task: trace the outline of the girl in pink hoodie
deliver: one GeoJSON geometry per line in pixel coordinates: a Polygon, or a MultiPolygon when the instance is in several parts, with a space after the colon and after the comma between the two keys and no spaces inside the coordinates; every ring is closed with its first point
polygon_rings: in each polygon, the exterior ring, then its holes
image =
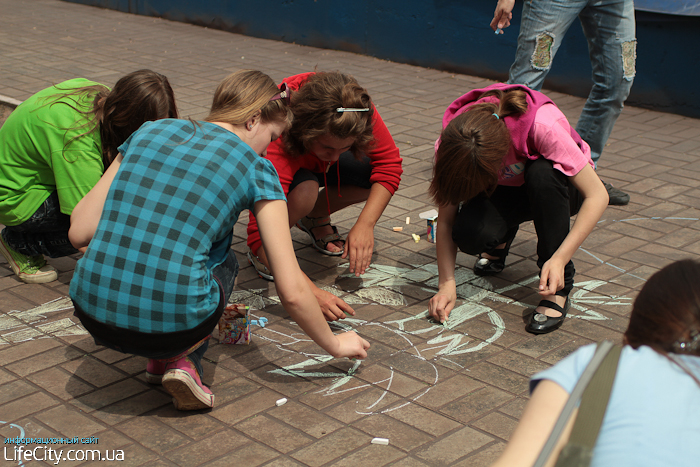
{"type": "Polygon", "coordinates": [[[505,258],[521,223],[532,220],[538,237],[537,252],[540,271],[539,293],[542,299],[530,318],[526,329],[533,333],[549,333],[561,326],[569,307],[568,296],[573,287],[575,270],[571,258],[599,220],[608,202],[607,192],[594,169],[589,147],[571,127],[562,112],[543,94],[520,85],[495,84],[463,95],[449,106],[443,119],[443,131],[436,145],[436,158],[430,194],[439,206],[440,225],[436,236],[440,291],[430,300],[430,314],[442,323],[447,319],[456,301],[455,264],[457,249],[479,257],[473,269],[477,275],[486,276],[499,273],[505,268],[505,258]],[[578,213],[576,221],[570,230],[570,216],[578,213]]]}

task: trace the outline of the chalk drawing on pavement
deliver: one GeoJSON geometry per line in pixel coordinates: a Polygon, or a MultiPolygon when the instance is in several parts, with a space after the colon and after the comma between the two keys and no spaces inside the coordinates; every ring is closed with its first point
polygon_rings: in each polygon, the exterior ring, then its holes
{"type": "MultiPolygon", "coordinates": [[[[283,333],[266,328],[256,331],[256,336],[275,344],[281,349],[303,355],[307,360],[271,371],[278,374],[285,374],[293,377],[330,378],[330,384],[317,392],[328,396],[350,391],[360,391],[370,386],[380,387],[384,389],[377,399],[356,411],[361,414],[384,413],[400,408],[424,396],[439,380],[437,362],[461,367],[454,357],[481,350],[501,337],[505,330],[504,321],[492,307],[494,303],[508,303],[526,308],[533,306],[508,297],[506,293],[514,288],[535,286],[539,279],[537,275],[499,289],[494,289],[490,282],[473,274],[468,268],[457,268],[455,272],[458,301],[445,326],[428,320],[428,309],[407,318],[382,322],[370,322],[352,317],[330,325],[337,331],[355,330],[362,334],[364,327],[377,326],[404,339],[406,346],[396,352],[420,361],[424,366],[426,375],[434,375],[428,386],[411,400],[400,405],[377,409],[378,405],[390,390],[397,371],[403,370],[388,364],[386,376],[371,382],[357,382],[356,374],[362,362],[356,362],[346,371],[328,367],[327,362],[334,359],[328,355],[304,353],[295,348],[297,343],[311,341],[302,333],[283,333]],[[477,339],[469,336],[469,321],[484,315],[492,326],[492,335],[477,339]]],[[[363,277],[357,290],[342,291],[336,288],[324,288],[351,304],[375,304],[397,307],[407,304],[400,290],[405,286],[418,287],[431,295],[437,293],[438,277],[436,264],[401,267],[374,264],[363,277]]],[[[601,280],[589,280],[575,283],[575,288],[570,296],[571,304],[569,318],[593,321],[610,320],[591,307],[612,306],[631,307],[632,297],[597,293],[597,289],[610,282],[601,280]]],[[[680,220],[697,221],[697,218],[666,217],[605,220],[600,222],[634,222],[644,220],[680,220]]],[[[645,279],[598,257],[582,247],[583,252],[603,264],[642,281],[645,279]]],[[[280,302],[277,297],[264,298],[258,295],[265,290],[254,290],[249,297],[261,305],[257,309],[263,309],[267,299],[270,304],[280,302]]],[[[341,274],[340,278],[353,278],[352,274],[341,274]]],[[[338,268],[345,269],[348,265],[342,264],[338,268]]],[[[242,301],[248,304],[241,294],[242,301]]]]}
{"type": "Polygon", "coordinates": [[[69,318],[51,319],[51,315],[60,312],[73,309],[73,304],[69,297],[62,297],[25,311],[14,310],[7,313],[0,313],[0,345],[17,343],[40,338],[57,337],[88,334],[84,328],[69,318]]]}
{"type": "MultiPolygon", "coordinates": [[[[336,331],[354,330],[362,334],[374,327],[372,334],[376,336],[378,327],[389,338],[398,337],[403,344],[386,362],[385,374],[371,381],[364,381],[355,377],[362,362],[355,362],[345,372],[340,364],[335,367],[327,365],[334,358],[324,354],[313,354],[299,350],[300,344],[311,341],[303,332],[281,332],[270,328],[256,329],[255,336],[276,345],[280,349],[306,357],[301,362],[275,369],[270,373],[306,378],[330,378],[329,384],[317,392],[326,396],[354,391],[359,392],[371,387],[380,388],[375,399],[364,399],[366,405],[355,410],[359,414],[378,414],[397,410],[425,396],[439,381],[438,363],[460,370],[464,368],[455,357],[479,351],[499,339],[505,331],[503,319],[492,307],[497,303],[510,303],[524,307],[532,307],[504,295],[513,288],[530,286],[539,280],[536,275],[514,284],[496,290],[487,279],[475,275],[471,269],[459,267],[455,271],[458,301],[445,325],[428,320],[428,309],[408,317],[379,322],[350,317],[330,325],[336,331]],[[410,375],[417,367],[426,386],[409,400],[396,404],[380,405],[390,391],[397,372],[410,375]],[[490,335],[477,338],[469,335],[469,321],[484,316],[490,325],[490,335]]],[[[437,264],[403,267],[375,264],[363,277],[357,290],[344,291],[334,287],[326,288],[347,301],[352,297],[356,299],[355,303],[376,304],[399,308],[407,303],[400,292],[403,286],[417,287],[431,295],[437,292],[437,264]]],[[[594,305],[628,306],[631,301],[625,297],[612,297],[595,293],[595,289],[607,283],[603,281],[586,281],[575,284],[577,288],[571,297],[573,312],[570,316],[588,320],[602,320],[609,319],[588,307],[594,305]]],[[[248,304],[255,303],[264,305],[280,303],[278,297],[261,297],[265,289],[235,292],[231,300],[248,304]]],[[[351,278],[355,275],[340,273],[340,278],[351,278]]],[[[338,268],[344,271],[348,265],[342,263],[338,268]]]]}

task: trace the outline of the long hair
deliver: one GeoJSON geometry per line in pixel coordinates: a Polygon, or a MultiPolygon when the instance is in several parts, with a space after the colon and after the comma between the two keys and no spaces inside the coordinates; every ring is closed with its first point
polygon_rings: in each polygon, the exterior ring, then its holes
{"type": "Polygon", "coordinates": [[[299,156],[309,151],[312,144],[317,138],[329,134],[339,139],[354,138],[354,142],[350,150],[357,158],[367,152],[374,139],[373,135],[372,120],[374,109],[370,95],[352,76],[336,71],[330,72],[318,72],[310,76],[298,91],[292,93],[292,109],[294,116],[294,122],[285,137],[286,152],[292,156],[299,156]],[[367,111],[338,112],[337,108],[367,108],[367,111]]]}
{"type": "Polygon", "coordinates": [[[218,86],[215,92],[210,112],[204,120],[210,122],[222,122],[234,125],[242,125],[257,113],[261,112],[261,121],[265,123],[273,121],[284,122],[288,127],[294,117],[283,99],[270,100],[281,92],[274,81],[263,72],[255,70],[239,70],[226,77],[218,86]]]}
{"type": "Polygon", "coordinates": [[[103,106],[95,112],[96,118],[101,121],[100,130],[102,140],[103,156],[109,161],[105,164],[106,168],[116,156],[120,145],[145,122],[157,120],[163,118],[177,118],[178,114],[173,91],[167,78],[163,75],[147,69],[143,69],[131,73],[119,79],[104,101],[103,106]]]}
{"type": "Polygon", "coordinates": [[[498,180],[498,174],[502,167],[504,157],[512,146],[510,133],[503,119],[510,115],[520,115],[527,111],[526,93],[518,88],[504,92],[500,89],[486,92],[480,97],[497,96],[498,102],[477,103],[451,121],[442,132],[433,170],[433,177],[428,191],[431,197],[438,205],[457,204],[468,201],[481,193],[491,194],[496,187],[498,180]]]}
{"type": "Polygon", "coordinates": [[[49,97],[46,105],[66,105],[87,116],[87,122],[74,129],[83,131],[64,143],[64,152],[73,141],[94,131],[99,131],[101,139],[103,164],[106,169],[117,155],[119,146],[137,129],[144,123],[162,118],[177,118],[178,114],[173,91],[165,76],[150,70],[143,69],[130,73],[119,79],[111,91],[104,85],[94,85],[77,88],[68,93],[49,97]]]}
{"type": "MultiPolygon", "coordinates": [[[[625,336],[628,343],[635,348],[641,345],[647,345],[662,353],[675,353],[674,344],[690,339],[693,331],[700,332],[700,262],[688,259],[675,262],[665,267],[651,276],[642,288],[635,300],[628,327],[625,336]]],[[[696,350],[687,352],[700,357],[700,345],[696,350]]]]}
{"type": "Polygon", "coordinates": [[[672,358],[672,354],[679,353],[700,356],[700,262],[687,259],[672,263],[651,276],[635,299],[628,327],[624,335],[626,342],[635,349],[643,345],[648,346],[677,364],[700,385],[700,380],[676,358],[672,358]]]}

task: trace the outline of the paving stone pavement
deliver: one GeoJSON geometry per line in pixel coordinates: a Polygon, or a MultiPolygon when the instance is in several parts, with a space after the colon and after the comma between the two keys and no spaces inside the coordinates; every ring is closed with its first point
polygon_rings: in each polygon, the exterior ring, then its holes
{"type": "MultiPolygon", "coordinates": [[[[177,413],[163,389],[145,382],[145,360],[96,346],[74,318],[67,292],[77,256],[49,260],[60,272],[58,282],[40,285],[24,285],[14,277],[3,259],[0,263],[0,437],[99,437],[98,445],[61,445],[58,449],[85,448],[125,452],[122,465],[369,466],[486,466],[502,451],[528,399],[528,376],[556,362],[581,345],[605,339],[619,340],[639,288],[652,273],[675,259],[700,257],[700,120],[627,106],[614,129],[598,170],[602,178],[631,194],[629,206],[608,208],[600,223],[575,256],[578,280],[572,296],[572,312],[559,331],[537,337],[524,332],[524,315],[536,305],[536,238],[532,224],[521,227],[502,275],[482,280],[471,273],[474,257],[458,254],[459,307],[447,327],[431,324],[424,316],[437,283],[434,245],[425,241],[425,226],[417,214],[433,207],[427,196],[434,142],[445,106],[467,90],[488,85],[492,81],[351,54],[253,38],[205,28],[51,0],[0,0],[0,95],[21,101],[48,85],[80,76],[111,85],[125,72],[149,67],[169,76],[183,116],[204,117],[217,82],[239,68],[261,69],[277,80],[302,71],[338,69],[352,74],[368,89],[405,158],[402,184],[377,226],[373,268],[359,280],[348,275],[343,260],[317,255],[303,232],[292,230],[300,265],[316,281],[354,306],[358,314],[333,329],[355,329],[372,343],[369,358],[362,362],[328,359],[298,331],[277,300],[274,284],[259,279],[244,257],[246,214],[235,227],[233,248],[242,267],[232,301],[252,305],[256,316],[269,318],[266,328],[255,327],[251,346],[219,344],[215,338],[205,358],[205,379],[218,397],[214,410],[197,413],[177,413]],[[389,438],[389,446],[369,444],[373,437],[389,438]],[[284,406],[274,404],[281,397],[289,399],[284,406]],[[422,235],[415,244],[411,233],[422,235]]],[[[584,99],[547,91],[574,124],[584,99]]],[[[342,234],[348,232],[360,208],[350,208],[333,217],[342,234]]]]}

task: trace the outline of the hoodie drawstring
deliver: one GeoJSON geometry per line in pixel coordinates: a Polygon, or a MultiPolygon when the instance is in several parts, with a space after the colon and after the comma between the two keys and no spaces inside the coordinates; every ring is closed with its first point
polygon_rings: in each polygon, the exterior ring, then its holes
{"type": "Polygon", "coordinates": [[[341,198],[342,198],[342,196],[340,192],[340,182],[339,163],[339,159],[336,165],[337,165],[337,185],[338,197],[341,198]]]}
{"type": "MultiPolygon", "coordinates": [[[[326,196],[328,213],[329,217],[331,216],[330,205],[327,182],[327,172],[332,164],[331,162],[328,162],[328,165],[324,171],[324,191],[326,196]]],[[[337,167],[337,188],[338,198],[342,198],[340,191],[340,184],[339,161],[336,163],[337,167]]]]}

